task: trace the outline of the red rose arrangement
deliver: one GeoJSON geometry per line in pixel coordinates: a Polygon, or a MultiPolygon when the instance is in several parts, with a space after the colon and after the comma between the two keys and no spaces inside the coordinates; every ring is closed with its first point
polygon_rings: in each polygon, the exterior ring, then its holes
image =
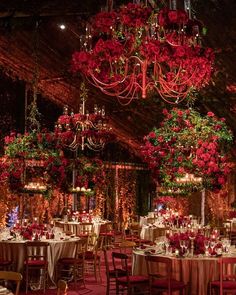
{"type": "Polygon", "coordinates": [[[225,184],[227,175],[230,171],[230,166],[227,155],[229,148],[233,141],[232,133],[228,128],[225,122],[224,118],[218,119],[213,112],[208,112],[206,116],[201,115],[193,109],[182,110],[182,109],[174,108],[170,111],[163,109],[164,118],[160,128],[154,128],[144,139],[144,144],[142,148],[143,159],[147,162],[155,177],[163,187],[170,188],[174,190],[179,188],[189,190],[206,188],[212,190],[218,190],[225,184]],[[195,182],[183,183],[177,182],[178,178],[184,177],[187,173],[192,174],[196,177],[200,177],[202,181],[197,183],[195,182]]]}
{"type": "MultiPolygon", "coordinates": [[[[183,94],[190,93],[201,88],[209,82],[212,71],[214,56],[213,51],[209,48],[203,48],[198,39],[203,29],[202,25],[199,21],[190,19],[186,11],[180,10],[171,10],[166,7],[156,7],[154,10],[143,4],[129,3],[109,12],[101,12],[91,19],[91,26],[87,33],[87,41],[81,45],[81,50],[73,53],[71,65],[71,69],[73,73],[80,72],[85,75],[92,84],[98,87],[105,93],[116,97],[118,92],[122,95],[127,91],[131,96],[133,91],[152,91],[155,89],[168,99],[180,97],[175,93],[183,94]],[[144,71],[145,73],[145,87],[142,87],[144,71]],[[171,94],[168,89],[172,89],[171,94]]],[[[146,94],[142,93],[143,98],[146,94]]]]}

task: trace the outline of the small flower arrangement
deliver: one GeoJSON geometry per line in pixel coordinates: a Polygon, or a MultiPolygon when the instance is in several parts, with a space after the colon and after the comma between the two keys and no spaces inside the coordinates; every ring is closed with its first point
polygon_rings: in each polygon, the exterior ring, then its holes
{"type": "Polygon", "coordinates": [[[43,235],[45,230],[46,230],[45,226],[43,224],[39,224],[33,223],[34,224],[29,224],[25,226],[20,225],[18,224],[13,227],[13,233],[16,232],[16,231],[20,233],[20,234],[24,240],[32,240],[33,236],[34,238],[34,233],[37,233],[37,235],[43,235]]]}
{"type": "Polygon", "coordinates": [[[201,115],[193,109],[182,110],[182,109],[174,108],[170,111],[163,109],[164,118],[160,128],[154,128],[148,135],[144,137],[144,144],[142,147],[142,153],[145,161],[147,162],[155,177],[163,187],[173,189],[182,189],[188,191],[195,189],[201,189],[204,187],[211,190],[219,190],[226,182],[226,178],[231,168],[228,162],[227,152],[233,141],[233,137],[232,133],[227,126],[224,118],[218,119],[213,112],[208,112],[206,116],[201,115]],[[190,174],[202,179],[202,182],[177,182],[177,179],[185,178],[186,174],[190,174]]]}
{"type": "Polygon", "coordinates": [[[197,232],[197,233],[193,235],[194,234],[190,231],[186,231],[185,233],[174,233],[173,235],[169,235],[168,238],[170,246],[173,250],[173,251],[178,250],[180,255],[186,254],[186,251],[190,251],[191,247],[191,241],[193,241],[193,247],[194,245],[193,253],[194,255],[205,254],[207,250],[211,250],[211,253],[208,254],[215,255],[216,253],[216,249],[222,247],[222,243],[219,241],[215,241],[214,244],[214,249],[212,250],[208,247],[206,250],[205,241],[209,241],[212,240],[208,237],[205,237],[201,232],[197,232]],[[185,241],[185,247],[188,249],[182,249],[181,245],[181,241],[185,241]]]}

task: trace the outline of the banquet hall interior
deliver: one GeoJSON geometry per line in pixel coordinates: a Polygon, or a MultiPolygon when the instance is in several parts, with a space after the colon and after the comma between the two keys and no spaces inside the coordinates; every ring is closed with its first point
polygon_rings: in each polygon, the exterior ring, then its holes
{"type": "Polygon", "coordinates": [[[236,293],[236,89],[236,0],[69,0],[0,0],[0,260],[0,294],[23,295],[144,294],[224,295],[236,293]]]}

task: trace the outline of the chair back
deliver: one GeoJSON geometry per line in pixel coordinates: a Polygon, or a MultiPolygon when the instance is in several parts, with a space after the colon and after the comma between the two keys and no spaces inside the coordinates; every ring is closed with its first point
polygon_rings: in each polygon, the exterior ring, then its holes
{"type": "Polygon", "coordinates": [[[67,293],[68,286],[66,281],[64,280],[59,280],[57,284],[57,295],[66,295],[67,293]]]}
{"type": "MultiPolygon", "coordinates": [[[[235,287],[234,291],[236,291],[236,274],[234,268],[235,270],[236,262],[236,257],[223,257],[219,259],[220,267],[220,295],[223,295],[224,288],[223,281],[227,280],[228,281],[232,281],[235,283],[235,287]]],[[[232,290],[231,288],[230,293],[232,290]]]]}
{"type": "Polygon", "coordinates": [[[104,246],[103,249],[104,259],[106,274],[106,275],[109,280],[109,272],[110,270],[108,256],[108,252],[110,249],[110,247],[108,246],[104,246]]]}
{"type": "Polygon", "coordinates": [[[155,217],[148,217],[147,219],[147,223],[150,224],[156,223],[155,222],[155,217]]]}
{"type": "Polygon", "coordinates": [[[94,232],[94,227],[93,223],[88,223],[88,222],[86,223],[84,222],[79,225],[80,227],[80,233],[78,234],[87,235],[92,235],[94,232]]]}
{"type": "Polygon", "coordinates": [[[81,239],[75,242],[75,258],[77,259],[83,257],[84,260],[85,253],[87,249],[87,239],[85,238],[81,238],[81,239]]]}
{"type": "Polygon", "coordinates": [[[131,235],[135,235],[140,236],[141,228],[138,222],[134,222],[132,223],[131,223],[130,227],[130,231],[131,235]]]}
{"type": "Polygon", "coordinates": [[[96,240],[94,250],[95,255],[97,255],[97,253],[103,250],[104,242],[104,238],[103,236],[99,236],[96,240]]]}
{"type": "Polygon", "coordinates": [[[13,281],[16,283],[16,289],[14,294],[17,295],[19,294],[20,287],[20,283],[23,277],[22,277],[21,273],[17,272],[9,271],[0,271],[0,280],[13,281]]]}
{"type": "Polygon", "coordinates": [[[12,248],[10,244],[6,242],[0,242],[0,262],[9,261],[13,260],[12,259],[12,248]]]}
{"type": "Polygon", "coordinates": [[[47,260],[47,252],[49,244],[48,242],[36,241],[27,241],[25,245],[25,261],[26,265],[30,263],[29,262],[33,260],[38,261],[42,261],[46,262],[47,260]]]}
{"type": "Polygon", "coordinates": [[[93,251],[94,251],[96,245],[97,239],[98,238],[96,234],[94,233],[90,235],[87,237],[87,246],[88,250],[93,251]]]}
{"type": "Polygon", "coordinates": [[[124,253],[116,252],[112,252],[112,260],[114,271],[115,271],[116,279],[122,275],[127,277],[127,281],[129,284],[129,277],[128,260],[128,255],[127,255],[124,253]]]}
{"type": "Polygon", "coordinates": [[[101,223],[100,230],[100,234],[104,234],[111,233],[114,231],[113,224],[112,222],[107,222],[102,224],[101,223]]]}
{"type": "Polygon", "coordinates": [[[145,256],[147,271],[147,273],[149,277],[150,285],[152,285],[152,281],[161,277],[163,279],[167,279],[168,283],[168,294],[171,294],[171,282],[172,266],[172,262],[170,258],[166,257],[157,256],[147,255],[149,256],[145,256]],[[160,274],[159,270],[161,267],[162,273],[160,274]]]}

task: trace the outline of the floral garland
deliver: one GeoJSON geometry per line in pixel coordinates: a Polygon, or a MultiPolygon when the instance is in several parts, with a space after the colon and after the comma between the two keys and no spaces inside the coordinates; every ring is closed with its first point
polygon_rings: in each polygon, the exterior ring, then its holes
{"type": "Polygon", "coordinates": [[[163,110],[164,118],[159,129],[155,128],[144,138],[144,144],[142,147],[142,152],[144,159],[152,170],[156,179],[161,183],[163,187],[171,188],[175,189],[179,188],[187,190],[206,188],[212,190],[218,190],[225,184],[227,175],[230,171],[230,166],[228,162],[227,153],[229,147],[233,139],[232,133],[227,126],[224,118],[218,119],[212,112],[208,112],[207,116],[203,117],[197,112],[192,109],[182,110],[174,107],[170,112],[165,109],[163,110]],[[202,183],[177,183],[177,178],[185,177],[186,173],[193,174],[197,177],[202,177],[202,183]]]}
{"type": "MultiPolygon", "coordinates": [[[[127,72],[132,63],[129,59],[131,57],[136,57],[147,60],[147,65],[150,69],[155,68],[153,77],[147,77],[147,82],[155,85],[158,81],[157,68],[163,72],[162,78],[168,83],[172,82],[176,83],[176,92],[183,92],[183,88],[186,86],[189,92],[199,89],[208,83],[211,76],[214,57],[213,51],[209,48],[202,48],[200,44],[196,40],[201,30],[204,31],[200,22],[196,20],[191,20],[185,11],[181,10],[171,10],[167,8],[158,7],[154,13],[152,9],[141,4],[128,3],[110,12],[99,12],[91,21],[91,31],[87,41],[92,40],[91,44],[84,50],[74,52],[72,59],[72,73],[81,72],[89,77],[93,75],[93,81],[102,81],[104,87],[108,84],[113,83],[114,92],[119,91],[122,83],[125,85],[131,83],[127,77],[127,72]],[[182,69],[176,76],[176,71],[180,68],[182,69]],[[154,25],[149,31],[150,24],[154,25]],[[183,81],[187,82],[187,85],[183,85],[183,81]],[[173,30],[175,27],[180,29],[173,30]]],[[[143,80],[140,74],[136,81],[143,80]]],[[[130,79],[135,78],[131,75],[130,79]]]]}

